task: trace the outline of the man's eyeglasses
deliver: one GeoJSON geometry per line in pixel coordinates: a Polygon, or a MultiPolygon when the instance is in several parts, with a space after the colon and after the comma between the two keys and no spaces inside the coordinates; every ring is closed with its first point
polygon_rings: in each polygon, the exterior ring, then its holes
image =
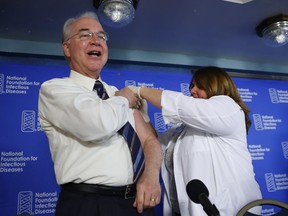
{"type": "Polygon", "coordinates": [[[105,41],[105,43],[108,39],[108,34],[106,32],[102,31],[98,32],[93,32],[88,30],[84,30],[82,31],[81,31],[73,35],[66,40],[66,42],[72,38],[72,37],[79,36],[77,37],[81,40],[88,40],[92,39],[94,35],[101,41],[105,41]]]}

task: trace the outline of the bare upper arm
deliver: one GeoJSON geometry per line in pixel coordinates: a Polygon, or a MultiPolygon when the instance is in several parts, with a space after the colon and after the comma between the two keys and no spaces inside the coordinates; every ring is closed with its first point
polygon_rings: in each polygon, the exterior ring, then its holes
{"type": "Polygon", "coordinates": [[[134,110],[133,114],[134,116],[135,121],[135,125],[136,131],[141,143],[143,144],[149,139],[157,139],[155,134],[156,134],[154,129],[153,127],[148,125],[149,124],[145,122],[141,114],[138,110],[134,110]]]}

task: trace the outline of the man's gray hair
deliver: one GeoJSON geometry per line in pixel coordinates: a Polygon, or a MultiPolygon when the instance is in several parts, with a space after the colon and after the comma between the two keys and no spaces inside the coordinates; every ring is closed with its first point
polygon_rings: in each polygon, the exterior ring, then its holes
{"type": "Polygon", "coordinates": [[[89,12],[85,12],[75,17],[70,18],[64,23],[63,30],[62,39],[62,43],[67,41],[70,36],[71,32],[71,28],[72,24],[79,20],[80,19],[85,17],[92,18],[98,21],[99,23],[99,20],[97,14],[95,12],[87,11],[89,12]]]}

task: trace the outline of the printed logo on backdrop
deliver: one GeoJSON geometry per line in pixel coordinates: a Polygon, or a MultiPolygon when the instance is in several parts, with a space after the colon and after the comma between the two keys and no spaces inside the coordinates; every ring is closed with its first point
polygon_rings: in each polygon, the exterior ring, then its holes
{"type": "Polygon", "coordinates": [[[156,88],[157,87],[154,87],[154,83],[138,82],[137,82],[134,80],[125,80],[125,86],[130,86],[128,85],[133,86],[141,86],[146,87],[155,88],[161,90],[164,90],[164,88],[160,87],[156,88]]]}
{"type": "Polygon", "coordinates": [[[22,111],[21,126],[21,131],[24,132],[29,132],[42,131],[42,129],[39,121],[38,120],[38,116],[36,119],[36,112],[33,110],[24,110],[22,111]]]}
{"type": "Polygon", "coordinates": [[[29,81],[27,77],[25,76],[6,76],[6,83],[5,80],[4,74],[0,74],[0,94],[27,94],[30,89],[30,87],[35,86],[40,86],[40,82],[34,81],[29,81]]]}
{"type": "Polygon", "coordinates": [[[268,88],[270,97],[272,103],[288,103],[288,91],[286,90],[278,90],[274,88],[268,88]]]}
{"type": "Polygon", "coordinates": [[[277,173],[279,174],[269,173],[265,173],[265,179],[268,192],[273,192],[281,190],[287,190],[288,188],[288,178],[286,173],[281,173],[283,174],[277,173]]]}
{"type": "Polygon", "coordinates": [[[20,191],[18,194],[17,215],[33,215],[50,214],[54,214],[55,212],[56,205],[58,198],[57,192],[49,192],[51,193],[44,192],[38,193],[36,192],[33,200],[33,192],[31,191],[20,191]]]}
{"type": "Polygon", "coordinates": [[[154,113],[155,129],[157,132],[162,133],[167,131],[172,128],[173,128],[173,136],[177,134],[179,134],[183,131],[184,127],[181,123],[173,123],[165,124],[165,122],[162,114],[160,113],[154,113]]]}
{"type": "Polygon", "coordinates": [[[136,81],[132,80],[125,80],[125,86],[137,86],[136,83],[136,81]]]}
{"type": "Polygon", "coordinates": [[[4,152],[1,152],[0,165],[0,173],[19,173],[24,172],[25,168],[33,164],[31,163],[35,163],[38,161],[38,157],[36,156],[31,156],[33,155],[26,156],[23,151],[15,152],[11,151],[7,152],[2,151],[4,152]]]}
{"type": "Polygon", "coordinates": [[[252,160],[264,160],[265,158],[266,153],[270,153],[270,148],[266,147],[262,147],[262,146],[260,143],[259,145],[251,144],[252,145],[248,145],[248,147],[252,160]]]}
{"type": "Polygon", "coordinates": [[[32,191],[23,191],[18,193],[18,203],[17,208],[18,206],[17,214],[19,215],[23,214],[27,214],[31,215],[32,213],[32,206],[33,196],[32,191]]]}
{"type": "Polygon", "coordinates": [[[282,119],[276,119],[272,114],[271,116],[267,115],[253,114],[254,125],[256,130],[258,131],[265,130],[276,130],[278,125],[278,124],[282,122],[282,119]]]}
{"type": "Polygon", "coordinates": [[[0,74],[0,94],[2,94],[4,90],[4,74],[0,74]]]}
{"type": "MultiPolygon", "coordinates": [[[[265,159],[265,155],[270,153],[270,148],[266,147],[262,147],[262,145],[261,144],[257,145],[253,144],[252,145],[248,145],[249,151],[252,158],[252,160],[263,160],[265,159]]],[[[286,159],[288,159],[288,141],[284,141],[279,145],[281,145],[283,153],[283,157],[286,159]]]]}
{"type": "Polygon", "coordinates": [[[168,129],[172,127],[172,125],[166,124],[165,123],[163,117],[161,113],[154,113],[154,114],[155,130],[160,133],[166,132],[168,129]]]}
{"type": "Polygon", "coordinates": [[[248,88],[237,88],[238,92],[240,96],[244,102],[253,102],[253,98],[254,96],[258,96],[258,93],[256,92],[250,91],[250,89],[248,88]]]}
{"type": "Polygon", "coordinates": [[[285,159],[288,159],[288,141],[284,141],[280,144],[282,145],[283,154],[285,159]]]}
{"type": "Polygon", "coordinates": [[[189,84],[187,83],[180,83],[180,88],[182,93],[187,96],[191,96],[190,89],[189,88],[189,84]]]}
{"type": "MultiPolygon", "coordinates": [[[[161,90],[165,90],[164,89],[163,87],[158,87],[156,88],[154,85],[154,83],[138,82],[138,83],[134,80],[125,80],[125,86],[141,86],[153,88],[157,89],[161,90]]],[[[190,96],[191,94],[190,95],[189,84],[187,83],[180,83],[180,87],[181,91],[184,95],[190,96]]]]}
{"type": "Polygon", "coordinates": [[[266,216],[268,216],[276,214],[279,210],[280,209],[274,206],[271,206],[269,207],[265,205],[262,207],[261,215],[266,216]]]}

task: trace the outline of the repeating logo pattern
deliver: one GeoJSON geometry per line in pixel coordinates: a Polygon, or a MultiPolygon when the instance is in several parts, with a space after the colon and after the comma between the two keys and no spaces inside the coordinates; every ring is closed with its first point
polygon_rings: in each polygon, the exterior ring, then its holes
{"type": "MultiPolygon", "coordinates": [[[[246,83],[245,79],[239,78],[240,94],[244,102],[248,102],[253,112],[252,120],[254,121],[255,130],[249,131],[250,137],[249,150],[252,157],[255,168],[256,176],[259,181],[264,196],[281,198],[284,202],[287,197],[288,185],[287,168],[286,164],[288,157],[288,143],[286,133],[287,119],[285,115],[288,101],[287,82],[283,85],[283,82],[279,83],[271,79],[266,85],[264,80],[249,80],[246,83]],[[262,133],[264,138],[269,134],[267,141],[262,139],[262,133]],[[265,106],[261,106],[264,102],[265,106]],[[270,164],[270,160],[274,160],[270,164]]],[[[14,185],[18,184],[17,176],[29,178],[31,170],[35,169],[36,172],[42,165],[49,166],[44,160],[49,157],[49,149],[43,153],[43,145],[48,145],[45,135],[33,133],[41,130],[37,114],[37,107],[31,107],[32,101],[37,102],[37,95],[40,85],[44,78],[40,76],[38,72],[33,76],[35,67],[29,68],[25,74],[26,67],[26,63],[18,70],[5,72],[0,73],[0,93],[2,110],[1,108],[2,116],[7,115],[8,121],[15,120],[16,130],[27,134],[22,134],[18,137],[13,137],[13,142],[11,142],[11,135],[15,127],[6,127],[5,121],[2,128],[2,137],[1,141],[2,145],[0,166],[1,178],[1,182],[5,182],[13,181],[14,185]],[[11,105],[15,105],[15,100],[20,98],[24,103],[14,109],[10,109],[11,105]],[[15,117],[15,119],[9,117],[15,117]]],[[[57,194],[51,193],[48,195],[34,191],[42,187],[41,180],[38,185],[33,185],[28,181],[21,181],[21,185],[22,191],[17,190],[17,187],[7,189],[7,193],[2,195],[6,201],[10,203],[16,201],[13,210],[4,203],[0,208],[0,214],[7,215],[52,215],[56,205],[57,198],[57,194]]],[[[163,80],[157,80],[158,75],[152,78],[153,82],[146,81],[146,73],[141,75],[134,73],[126,74],[124,70],[121,73],[121,82],[117,80],[112,81],[122,86],[124,81],[126,86],[143,86],[165,90],[163,88],[179,90],[186,96],[190,96],[189,84],[184,81],[190,79],[190,71],[188,76],[183,78],[181,73],[170,77],[170,72],[166,74],[163,80]],[[171,79],[174,83],[180,81],[176,84],[172,84],[171,79]],[[165,78],[171,85],[167,84],[165,78]],[[127,80],[122,79],[127,76],[127,80]]],[[[168,131],[173,126],[165,123],[161,111],[153,111],[154,107],[150,106],[149,109],[151,120],[154,121],[155,129],[160,133],[168,131]]],[[[266,215],[274,210],[270,208],[264,209],[262,213],[266,215]]],[[[118,79],[119,72],[117,67],[116,79],[118,79]]],[[[57,70],[57,76],[67,76],[62,74],[59,75],[57,70]]],[[[53,170],[53,165],[51,165],[50,170],[53,170]]],[[[55,190],[53,183],[50,185],[55,190]]],[[[35,178],[42,178],[36,175],[35,178]]]]}

